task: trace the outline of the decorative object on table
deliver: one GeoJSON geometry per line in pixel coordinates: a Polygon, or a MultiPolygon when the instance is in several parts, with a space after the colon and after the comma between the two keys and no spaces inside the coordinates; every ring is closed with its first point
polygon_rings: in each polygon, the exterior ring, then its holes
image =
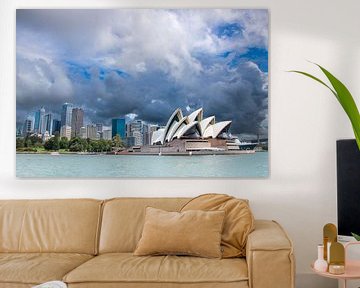
{"type": "Polygon", "coordinates": [[[315,269],[315,262],[312,266],[313,271],[320,276],[329,278],[336,279],[343,282],[341,287],[346,288],[348,280],[355,280],[360,279],[360,260],[354,260],[349,258],[349,247],[354,246],[360,246],[360,242],[349,242],[342,246],[342,243],[336,242],[331,245],[332,249],[332,254],[330,251],[331,260],[330,258],[331,263],[328,268],[329,271],[325,271],[325,272],[315,269]]]}
{"type": "Polygon", "coordinates": [[[34,288],[65,288],[67,287],[66,283],[65,283],[61,281],[49,281],[51,282],[47,282],[36,286],[31,287],[34,288]]]}
{"type": "Polygon", "coordinates": [[[131,177],[223,177],[264,178],[269,176],[268,130],[268,64],[269,14],[267,9],[127,9],[18,9],[16,15],[16,91],[17,95],[16,116],[17,129],[16,148],[16,177],[94,177],[98,178],[131,177]]]}
{"type": "Polygon", "coordinates": [[[327,84],[318,78],[306,72],[295,70],[289,71],[304,75],[320,83],[326,87],[332,92],[343,108],[349,119],[352,125],[354,133],[359,150],[360,150],[360,114],[357,107],[352,95],[351,94],[344,84],[323,67],[315,63],[314,64],[318,66],[325,75],[330,82],[332,87],[327,84]]]}
{"type": "Polygon", "coordinates": [[[323,226],[323,242],[324,256],[324,260],[326,260],[329,264],[329,258],[331,243],[336,242],[337,240],[337,229],[336,225],[332,224],[333,223],[329,223],[323,226]]]}
{"type": "Polygon", "coordinates": [[[329,273],[334,274],[343,274],[345,271],[345,251],[344,247],[341,243],[337,242],[332,242],[334,243],[331,243],[330,251],[330,255],[329,268],[329,273]]]}
{"type": "Polygon", "coordinates": [[[328,264],[327,261],[324,260],[324,246],[323,244],[319,244],[318,247],[318,257],[314,264],[314,269],[321,272],[326,272],[328,268],[328,264]]]}

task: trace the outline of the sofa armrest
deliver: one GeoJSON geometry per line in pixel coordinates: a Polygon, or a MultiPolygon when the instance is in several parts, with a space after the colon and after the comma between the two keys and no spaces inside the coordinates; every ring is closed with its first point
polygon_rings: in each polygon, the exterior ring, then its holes
{"type": "Polygon", "coordinates": [[[248,268],[249,280],[249,288],[266,288],[270,287],[285,288],[294,288],[295,284],[294,282],[295,262],[293,252],[293,246],[291,241],[282,227],[277,222],[268,220],[255,220],[255,229],[248,237],[246,251],[246,256],[248,268]]]}

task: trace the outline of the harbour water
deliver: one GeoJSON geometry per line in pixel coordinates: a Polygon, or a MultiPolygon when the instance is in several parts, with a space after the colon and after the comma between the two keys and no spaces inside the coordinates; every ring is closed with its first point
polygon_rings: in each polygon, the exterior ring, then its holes
{"type": "Polygon", "coordinates": [[[110,178],[123,177],[127,178],[140,177],[232,177],[249,178],[268,177],[269,171],[269,165],[268,152],[257,152],[257,153],[237,155],[223,155],[179,156],[129,155],[87,155],[63,154],[55,156],[48,154],[17,154],[16,159],[16,176],[33,178],[37,177],[86,178],[110,178]]]}

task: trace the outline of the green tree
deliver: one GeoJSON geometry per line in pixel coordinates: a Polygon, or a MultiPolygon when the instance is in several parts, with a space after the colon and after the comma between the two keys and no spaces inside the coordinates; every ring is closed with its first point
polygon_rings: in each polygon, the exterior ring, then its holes
{"type": "Polygon", "coordinates": [[[87,150],[88,146],[87,140],[76,137],[74,138],[72,138],[69,143],[69,150],[73,152],[83,152],[87,150]]]}
{"type": "Polygon", "coordinates": [[[59,141],[59,148],[62,149],[68,149],[69,145],[69,140],[65,137],[61,137],[59,141]]]}
{"type": "Polygon", "coordinates": [[[29,135],[25,137],[25,147],[29,148],[36,147],[41,147],[43,146],[42,141],[42,139],[36,135],[29,135]]]}
{"type": "Polygon", "coordinates": [[[47,141],[44,143],[44,148],[47,150],[54,150],[56,151],[60,149],[60,142],[59,137],[53,137],[51,138],[47,141]]]}
{"type": "Polygon", "coordinates": [[[124,144],[119,134],[116,134],[112,139],[112,147],[120,148],[124,147],[124,144]]]}
{"type": "Polygon", "coordinates": [[[23,138],[16,138],[16,149],[23,148],[25,147],[25,139],[23,138]]]}

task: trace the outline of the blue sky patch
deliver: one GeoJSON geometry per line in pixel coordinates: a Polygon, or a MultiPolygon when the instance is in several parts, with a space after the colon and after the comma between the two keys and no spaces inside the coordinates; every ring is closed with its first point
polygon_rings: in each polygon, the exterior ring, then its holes
{"type": "Polygon", "coordinates": [[[220,38],[227,38],[238,37],[242,37],[242,28],[239,23],[227,23],[216,27],[214,33],[220,38]]]}

